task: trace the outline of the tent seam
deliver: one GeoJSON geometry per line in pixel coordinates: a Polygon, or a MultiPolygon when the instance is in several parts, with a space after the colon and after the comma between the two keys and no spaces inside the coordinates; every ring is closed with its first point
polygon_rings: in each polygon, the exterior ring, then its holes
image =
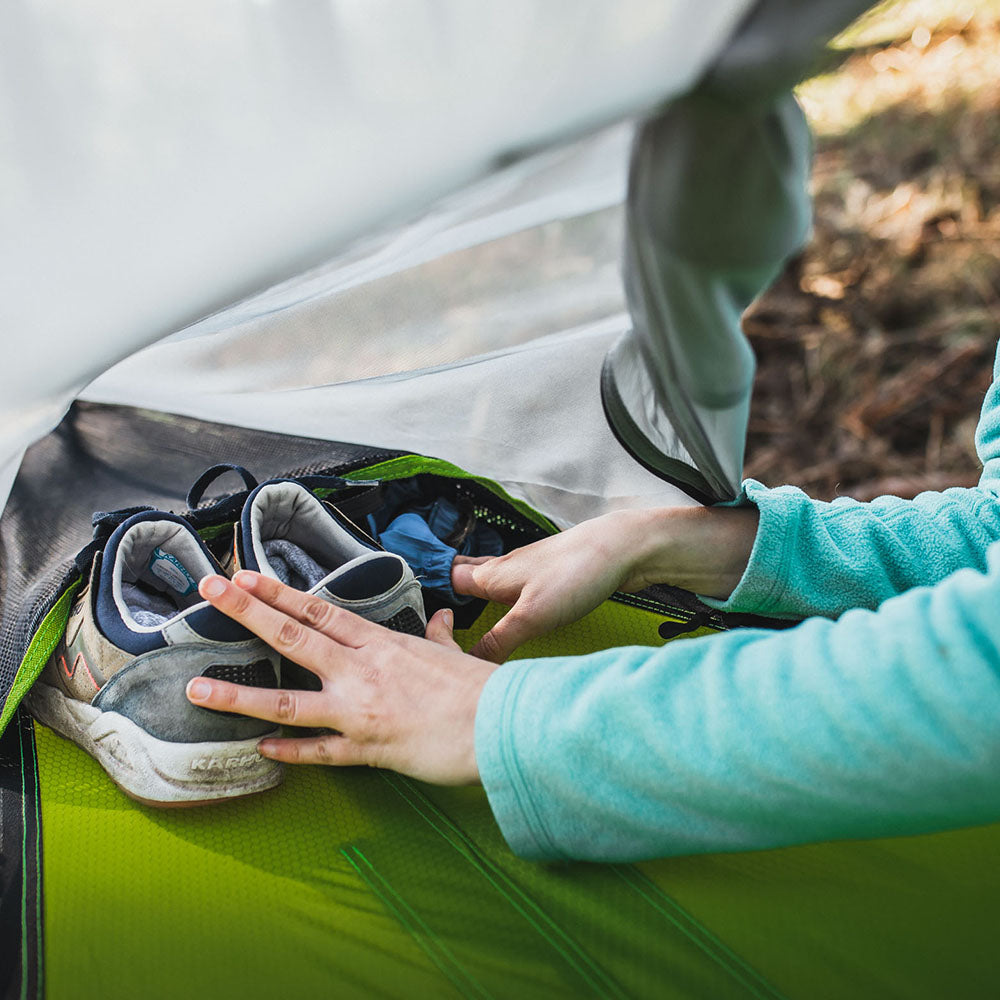
{"type": "Polygon", "coordinates": [[[427,954],[438,968],[464,997],[474,996],[454,977],[456,970],[467,978],[478,991],[478,995],[490,998],[490,994],[462,965],[399,893],[377,869],[358,847],[352,844],[349,848],[361,858],[372,872],[371,879],[350,856],[347,848],[341,848],[340,852],[360,877],[381,900],[386,907],[427,954]],[[376,877],[382,886],[400,905],[395,907],[373,881],[376,877]],[[434,950],[424,938],[425,934],[440,949],[441,955],[436,954],[434,950]],[[413,927],[407,916],[412,917],[424,931],[423,935],[413,927]],[[405,908],[400,913],[399,907],[405,908]],[[449,963],[455,967],[450,969],[449,963]]]}
{"type": "Polygon", "coordinates": [[[620,997],[626,996],[617,982],[588,956],[572,937],[549,916],[534,899],[505,873],[480,853],[466,835],[444,814],[405,778],[380,771],[383,777],[407,803],[498,891],[507,901],[593,990],[599,994],[620,997]],[[458,843],[428,817],[424,809],[429,810],[443,825],[454,833],[458,843]],[[537,919],[528,912],[529,908],[536,911],[537,919]],[[549,934],[539,922],[549,925],[549,934]],[[563,939],[563,944],[553,938],[553,934],[563,939]]]}
{"type": "Polygon", "coordinates": [[[756,997],[768,1000],[788,1000],[783,994],[652,880],[632,865],[625,866],[616,864],[611,866],[617,875],[643,900],[672,924],[709,958],[756,997]],[[658,905],[656,900],[651,898],[644,889],[661,900],[663,905],[658,905]],[[695,928],[706,940],[701,940],[691,931],[695,928]],[[675,912],[668,912],[667,906],[675,912]],[[761,993],[759,987],[763,988],[765,992],[761,993]]]}
{"type": "Polygon", "coordinates": [[[28,957],[27,934],[27,862],[26,843],[27,839],[26,788],[25,779],[23,733],[18,732],[18,743],[21,766],[21,790],[22,831],[21,858],[22,865],[21,878],[21,923],[22,927],[21,946],[21,985],[20,992],[21,1000],[27,1000],[27,979],[28,957]]]}
{"type": "Polygon", "coordinates": [[[41,846],[40,781],[35,734],[35,720],[29,720],[28,734],[35,788],[34,802],[35,814],[34,848],[35,858],[35,951],[37,958],[37,973],[36,997],[40,998],[44,996],[44,966],[42,896],[41,846]]]}

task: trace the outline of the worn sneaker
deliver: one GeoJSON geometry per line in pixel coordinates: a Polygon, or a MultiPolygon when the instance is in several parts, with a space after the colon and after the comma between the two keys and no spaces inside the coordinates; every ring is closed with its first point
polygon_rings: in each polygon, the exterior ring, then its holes
{"type": "Polygon", "coordinates": [[[274,724],[193,706],[184,695],[188,681],[199,675],[264,687],[277,687],[278,656],[262,641],[199,598],[197,581],[221,569],[191,526],[177,515],[147,510],[125,519],[95,556],[87,585],[77,596],[63,636],[29,695],[29,707],[36,718],[92,755],[125,793],[138,800],[156,806],[191,805],[258,792],[281,782],[282,765],[261,757],[255,749],[259,739],[276,731],[274,724]]]}
{"type": "MultiPolygon", "coordinates": [[[[423,636],[427,625],[420,585],[404,558],[383,550],[332,505],[322,501],[293,479],[264,482],[248,495],[234,533],[233,569],[250,569],[276,579],[393,630],[423,636]]],[[[308,671],[283,659],[282,664],[282,686],[319,687],[318,679],[308,671]]]]}

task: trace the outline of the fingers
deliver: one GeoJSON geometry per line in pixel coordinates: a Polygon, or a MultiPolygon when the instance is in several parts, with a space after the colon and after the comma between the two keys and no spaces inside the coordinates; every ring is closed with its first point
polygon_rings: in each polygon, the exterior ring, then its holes
{"type": "Polygon", "coordinates": [[[322,764],[342,766],[360,765],[369,763],[363,748],[345,736],[333,734],[315,737],[297,738],[271,738],[261,741],[258,745],[258,752],[263,756],[274,760],[295,764],[322,764]]]}
{"type": "Polygon", "coordinates": [[[479,569],[485,564],[499,561],[500,567],[504,565],[500,557],[456,557],[452,566],[452,585],[455,592],[492,600],[504,601],[513,605],[512,609],[483,636],[470,652],[481,659],[500,664],[520,645],[544,630],[525,611],[525,603],[521,583],[516,580],[512,586],[498,585],[497,574],[491,569],[479,569]]]}
{"type": "Polygon", "coordinates": [[[197,676],[187,684],[187,696],[192,703],[201,707],[236,713],[277,723],[305,727],[331,727],[329,699],[321,699],[315,692],[278,690],[252,687],[197,676]]]}
{"type": "Polygon", "coordinates": [[[319,598],[291,588],[277,580],[251,571],[242,570],[233,575],[233,584],[271,607],[324,634],[342,645],[357,648],[380,633],[374,631],[378,627],[354,614],[319,598]]]}
{"type": "Polygon", "coordinates": [[[528,581],[535,573],[522,557],[529,547],[502,556],[469,558],[457,557],[453,560],[451,576],[452,586],[455,592],[511,605],[516,603],[522,590],[528,581]]]}
{"type": "Polygon", "coordinates": [[[203,578],[199,584],[199,593],[215,607],[252,631],[279,653],[324,677],[330,677],[337,661],[342,659],[344,650],[334,639],[304,624],[296,618],[276,609],[248,592],[245,588],[235,586],[223,577],[214,575],[203,578]]]}
{"type": "Polygon", "coordinates": [[[451,579],[454,592],[513,605],[524,582],[515,565],[513,567],[508,556],[463,557],[457,555],[452,564],[451,579]]]}
{"type": "Polygon", "coordinates": [[[458,556],[452,563],[451,580],[453,590],[457,593],[481,598],[489,600],[489,595],[484,587],[476,581],[475,568],[491,557],[484,557],[473,559],[458,556]]]}
{"type": "Polygon", "coordinates": [[[502,663],[519,646],[542,631],[515,606],[488,631],[470,651],[471,654],[485,660],[496,663],[502,663]]]}
{"type": "Polygon", "coordinates": [[[459,649],[459,647],[453,636],[454,614],[450,609],[445,608],[438,611],[429,621],[424,637],[442,646],[459,649]]]}

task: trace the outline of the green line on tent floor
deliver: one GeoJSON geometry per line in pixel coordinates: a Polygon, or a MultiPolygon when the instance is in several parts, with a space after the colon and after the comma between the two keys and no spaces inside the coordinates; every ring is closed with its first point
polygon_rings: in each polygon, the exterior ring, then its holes
{"type": "Polygon", "coordinates": [[[491,995],[462,965],[454,956],[451,951],[420,917],[356,846],[343,849],[341,853],[404,925],[435,963],[465,997],[478,997],[491,1000],[491,995]]]}
{"type": "Polygon", "coordinates": [[[625,996],[621,987],[570,934],[567,929],[554,919],[527,893],[479,851],[469,837],[424,795],[420,791],[412,781],[397,775],[382,771],[382,775],[393,788],[437,834],[482,876],[486,881],[566,963],[566,964],[596,996],[621,998],[625,996]]]}
{"type": "Polygon", "coordinates": [[[745,986],[748,991],[760,1000],[787,1000],[781,993],[702,924],[696,920],[665,892],[633,866],[616,864],[609,867],[645,901],[664,917],[731,975],[745,986]]]}

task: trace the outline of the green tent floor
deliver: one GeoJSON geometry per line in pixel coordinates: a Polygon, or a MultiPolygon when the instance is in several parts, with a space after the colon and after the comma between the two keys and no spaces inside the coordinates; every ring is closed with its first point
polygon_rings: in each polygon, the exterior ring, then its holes
{"type": "MultiPolygon", "coordinates": [[[[35,724],[42,817],[43,989],[48,998],[260,997],[551,997],[730,998],[996,997],[1000,991],[1000,950],[996,946],[999,826],[917,838],[819,845],[767,852],[679,858],[639,864],[546,866],[521,861],[507,849],[480,788],[439,789],[373,769],[289,768],[283,786],[265,794],[200,809],[156,810],[131,802],[79,748],[35,724]]],[[[609,602],[582,622],[523,649],[522,655],[582,652],[612,644],[658,644],[659,615],[609,602]]],[[[462,641],[468,645],[500,612],[491,607],[462,641]]]]}

